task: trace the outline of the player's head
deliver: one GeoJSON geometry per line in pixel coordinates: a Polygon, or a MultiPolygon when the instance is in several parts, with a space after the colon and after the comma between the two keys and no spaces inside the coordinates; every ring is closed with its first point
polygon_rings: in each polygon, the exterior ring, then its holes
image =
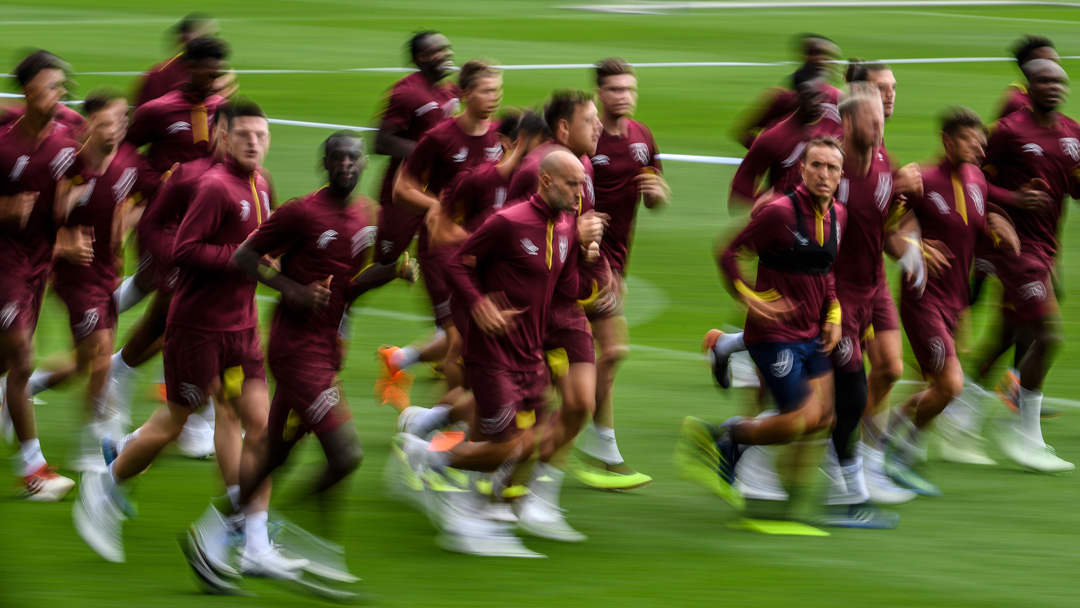
{"type": "Polygon", "coordinates": [[[886,119],[890,118],[893,113],[896,95],[896,81],[891,69],[886,63],[878,61],[866,61],[859,58],[851,58],[849,62],[849,66],[845,74],[845,81],[849,83],[866,82],[876,87],[880,95],[886,119]]]}
{"type": "Polygon", "coordinates": [[[1022,67],[1029,61],[1035,59],[1048,59],[1055,62],[1059,62],[1059,57],[1052,41],[1045,37],[1040,36],[1026,35],[1017,41],[1012,48],[1012,53],[1016,59],[1018,66],[1022,67]]]}
{"type": "Polygon", "coordinates": [[[44,50],[36,50],[27,55],[14,69],[13,74],[25,98],[28,113],[50,117],[56,114],[57,104],[67,95],[67,75],[71,67],[56,55],[44,50]]]}
{"type": "Polygon", "coordinates": [[[798,52],[803,66],[809,68],[818,76],[825,77],[829,71],[830,61],[837,59],[840,55],[840,49],[834,42],[822,35],[806,33],[796,37],[798,52]]]}
{"type": "Polygon", "coordinates": [[[327,172],[331,189],[344,195],[351,193],[356,187],[359,182],[362,172],[366,168],[368,160],[364,150],[363,140],[358,133],[350,130],[342,130],[334,133],[325,140],[322,146],[323,157],[322,162],[324,168],[327,172]]]}
{"type": "Polygon", "coordinates": [[[269,147],[270,137],[267,118],[261,107],[252,100],[241,98],[230,102],[226,115],[226,137],[228,153],[244,170],[253,171],[261,164],[269,147]]]}
{"type": "Polygon", "coordinates": [[[584,191],[585,183],[585,175],[584,168],[580,160],[571,153],[564,150],[557,150],[548,154],[542,159],[540,168],[539,195],[554,209],[564,211],[576,210],[584,191]]]}
{"type": "Polygon", "coordinates": [[[111,153],[125,139],[127,127],[127,101],[123,92],[114,87],[99,87],[89,92],[85,98],[82,107],[83,113],[87,121],[86,132],[89,144],[96,146],[105,153],[111,153]]]}
{"type": "Polygon", "coordinates": [[[1028,93],[1031,99],[1033,108],[1039,111],[1047,112],[1056,110],[1063,102],[1068,92],[1068,78],[1064,69],[1057,63],[1048,59],[1032,59],[1024,64],[1022,68],[1028,82],[1028,93]]]}
{"type": "Polygon", "coordinates": [[[215,88],[215,81],[222,75],[229,52],[228,45],[220,38],[209,36],[196,37],[187,43],[185,54],[185,64],[189,74],[189,85],[192,91],[205,95],[212,93],[215,88]]]}
{"type": "Polygon", "coordinates": [[[985,156],[985,149],[987,141],[987,129],[979,115],[972,110],[962,106],[956,106],[949,108],[941,117],[941,134],[946,156],[953,165],[968,163],[980,166],[985,156]]]}
{"type": "Polygon", "coordinates": [[[484,60],[470,60],[461,67],[459,78],[459,85],[462,90],[462,100],[466,106],[466,112],[480,119],[486,119],[492,116],[498,109],[502,99],[502,86],[503,82],[501,69],[484,60]]]}
{"type": "Polygon", "coordinates": [[[814,75],[809,71],[805,71],[801,74],[797,72],[794,81],[798,105],[798,110],[805,118],[816,118],[822,114],[824,110],[826,83],[820,78],[814,75]]]}
{"type": "Polygon", "coordinates": [[[820,202],[825,201],[833,197],[842,175],[842,169],[844,162],[844,153],[840,142],[833,138],[821,137],[811,139],[804,148],[801,163],[803,180],[811,196],[820,202]]]}
{"type": "Polygon", "coordinates": [[[174,27],[174,31],[178,45],[184,48],[192,39],[203,36],[217,36],[220,30],[217,21],[207,13],[198,12],[194,12],[187,15],[179,22],[174,27]]]}
{"type": "Polygon", "coordinates": [[[613,57],[601,60],[595,68],[596,75],[597,95],[602,105],[605,115],[615,117],[625,117],[633,115],[636,109],[638,94],[636,73],[633,67],[622,59],[613,57]]]}
{"type": "Polygon", "coordinates": [[[876,90],[865,83],[853,83],[851,93],[839,105],[839,112],[843,123],[844,135],[844,143],[854,150],[870,150],[882,141],[884,122],[884,115],[881,100],[876,90]]]}
{"type": "Polygon", "coordinates": [[[574,154],[591,156],[595,153],[596,147],[602,128],[592,94],[579,89],[561,89],[554,91],[544,109],[544,117],[549,129],[556,140],[571,150],[574,154]]]}
{"type": "Polygon", "coordinates": [[[546,121],[542,116],[531,110],[526,110],[520,116],[510,134],[511,139],[515,148],[521,147],[523,154],[527,154],[552,137],[546,121]]]}
{"type": "Polygon", "coordinates": [[[433,81],[440,80],[448,75],[453,66],[453,53],[450,42],[447,37],[433,30],[423,30],[414,33],[407,43],[407,47],[410,61],[426,76],[433,81]]]}

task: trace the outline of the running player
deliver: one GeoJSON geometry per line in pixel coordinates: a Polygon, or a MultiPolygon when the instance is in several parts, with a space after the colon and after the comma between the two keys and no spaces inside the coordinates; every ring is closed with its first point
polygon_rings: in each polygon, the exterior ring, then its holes
{"type": "Polygon", "coordinates": [[[941,130],[946,158],[938,165],[922,169],[923,196],[909,196],[906,205],[917,220],[925,246],[950,253],[949,266],[940,273],[929,277],[925,290],[904,284],[901,294],[901,315],[912,349],[929,386],[909,399],[904,405],[893,410],[888,431],[888,446],[885,463],[886,472],[898,483],[920,494],[938,496],[941,491],[911,467],[912,455],[924,429],[963,389],[963,373],[953,345],[960,315],[969,305],[969,277],[977,242],[984,239],[994,243],[1001,256],[1018,257],[1021,245],[1007,215],[989,203],[985,178],[979,170],[986,144],[986,130],[980,118],[970,110],[958,107],[945,116],[941,130]]]}
{"type": "MultiPolygon", "coordinates": [[[[502,71],[485,61],[472,60],[462,66],[459,78],[464,111],[456,117],[445,121],[428,131],[420,140],[399,172],[394,187],[394,205],[432,220],[440,213],[439,195],[460,171],[482,164],[493,164],[501,158],[503,150],[498,138],[497,125],[490,119],[498,109],[502,96],[502,71]]],[[[448,349],[444,368],[450,389],[462,386],[464,378],[459,362],[461,338],[454,326],[450,313],[450,294],[446,286],[441,262],[445,252],[431,248],[426,223],[422,223],[417,251],[427,290],[433,306],[436,323],[446,332],[448,349]]],[[[381,401],[384,405],[391,402],[400,411],[408,406],[407,386],[393,380],[397,374],[419,359],[418,354],[391,347],[379,348],[381,401]]]]}
{"type": "Polygon", "coordinates": [[[804,147],[800,164],[804,184],[760,207],[746,226],[718,259],[732,295],[747,307],[745,343],[779,410],[749,419],[735,417],[718,426],[693,417],[684,418],[678,458],[686,476],[701,482],[738,509],[742,507],[743,497],[732,487],[734,471],[742,446],[796,443],[801,450],[807,447],[805,440],[829,428],[832,421],[833,388],[832,365],[828,358],[841,337],[841,311],[831,271],[846,224],[846,207],[835,204],[834,196],[841,179],[845,153],[835,139],[813,138],[804,147]],[[756,285],[750,288],[738,269],[737,254],[745,248],[758,256],[756,285]]]}
{"type": "MultiPolygon", "coordinates": [[[[1046,59],[1059,64],[1059,57],[1054,45],[1050,39],[1040,36],[1027,35],[1018,40],[1013,47],[1012,52],[1022,73],[1024,65],[1029,61],[1035,59],[1046,59]]],[[[1031,105],[1031,99],[1025,82],[1014,82],[1008,86],[1002,95],[999,103],[998,120],[1002,119],[1016,111],[1031,105]]]]}
{"type": "MultiPolygon", "coordinates": [[[[460,443],[448,450],[438,450],[414,435],[399,434],[395,441],[413,466],[462,469],[495,472],[504,484],[512,471],[531,461],[545,417],[545,393],[548,382],[543,345],[555,291],[575,300],[591,292],[592,282],[608,285],[608,266],[599,255],[600,219],[593,214],[575,222],[575,213],[586,185],[584,168],[571,152],[556,149],[542,159],[539,192],[524,202],[496,213],[469,237],[448,264],[454,294],[470,312],[463,356],[467,375],[478,405],[472,441],[460,443]]],[[[450,551],[487,555],[539,557],[505,529],[476,515],[482,498],[472,490],[465,492],[439,493],[441,527],[440,545],[450,551]]],[[[528,524],[534,519],[522,512],[518,523],[529,532],[539,532],[528,524]]],[[[570,529],[560,540],[584,541],[584,537],[570,529]]],[[[562,513],[552,505],[549,509],[562,520],[562,513]]]]}
{"type": "MultiPolygon", "coordinates": [[[[19,118],[0,128],[0,173],[9,177],[0,181],[0,256],[4,261],[0,268],[0,373],[7,373],[2,406],[11,419],[20,448],[19,476],[24,497],[37,501],[60,501],[74,485],[73,480],[57,475],[44,458],[38,437],[34,412],[27,391],[27,382],[33,368],[33,340],[58,232],[55,219],[57,196],[75,159],[76,145],[70,128],[54,120],[60,100],[66,95],[67,64],[51,53],[41,50],[29,54],[15,68],[13,73],[25,98],[25,109],[19,118]]],[[[80,231],[72,235],[79,245],[68,249],[81,258],[88,244],[80,231]]]]}
{"type": "Polygon", "coordinates": [[[189,81],[186,65],[185,48],[193,39],[205,36],[216,36],[220,30],[217,21],[207,14],[195,12],[187,15],[173,27],[175,49],[181,50],[178,54],[151,67],[135,84],[136,90],[132,97],[136,108],[169,92],[183,87],[189,81]]]}

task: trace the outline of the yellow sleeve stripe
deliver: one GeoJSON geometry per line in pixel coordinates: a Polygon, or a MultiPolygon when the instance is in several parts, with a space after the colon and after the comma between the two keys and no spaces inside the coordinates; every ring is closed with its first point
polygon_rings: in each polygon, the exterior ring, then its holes
{"type": "Polygon", "coordinates": [[[841,305],[836,299],[830,303],[826,317],[826,323],[830,323],[836,325],[840,325],[842,317],[841,305]]]}
{"type": "Polygon", "coordinates": [[[758,292],[753,290],[740,280],[736,280],[734,284],[737,291],[744,297],[760,301],[770,302],[778,300],[781,296],[776,290],[772,289],[762,292],[758,292]]]}

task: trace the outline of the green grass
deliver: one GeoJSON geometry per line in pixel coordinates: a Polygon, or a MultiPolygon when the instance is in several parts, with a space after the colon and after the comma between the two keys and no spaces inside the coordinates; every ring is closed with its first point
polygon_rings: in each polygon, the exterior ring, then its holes
{"type": "MultiPolygon", "coordinates": [[[[694,354],[704,329],[742,319],[717,280],[710,249],[718,234],[729,229],[725,195],[732,168],[669,162],[666,171],[677,199],[657,216],[643,211],[633,252],[628,313],[633,344],[643,346],[623,366],[616,385],[619,443],[628,462],[656,479],[647,489],[620,495],[591,492],[568,481],[563,495],[570,521],[591,538],[579,547],[527,540],[551,559],[527,562],[454,556],[435,548],[433,530],[424,517],[385,498],[380,475],[392,431],[392,411],[374,408],[370,391],[375,369],[371,354],[379,343],[408,343],[427,329],[424,323],[359,313],[345,382],[367,457],[344,498],[338,532],[374,606],[514,605],[723,606],[1075,606],[1075,531],[1080,523],[1076,478],[1024,475],[1004,466],[982,470],[935,463],[932,474],[947,495],[900,507],[901,527],[892,532],[836,531],[829,539],[769,537],[727,530],[722,523],[733,515],[713,497],[676,479],[670,456],[683,415],[722,419],[749,406],[750,394],[718,394],[694,354]]],[[[141,70],[165,56],[162,31],[187,10],[205,9],[220,17],[239,69],[341,69],[401,65],[401,43],[414,28],[436,27],[452,38],[459,62],[480,55],[508,64],[589,62],[613,54],[637,61],[787,61],[790,35],[813,30],[830,36],[850,55],[878,58],[997,56],[1020,34],[1034,31],[1052,37],[1063,56],[1080,54],[1075,32],[1080,12],[1069,7],[690,11],[661,16],[613,15],[563,11],[554,2],[280,1],[188,2],[182,9],[153,3],[104,1],[0,4],[0,56],[10,58],[27,45],[49,48],[84,72],[141,70]]],[[[187,461],[167,452],[136,485],[140,518],[125,527],[128,564],[103,563],[73,533],[69,502],[45,506],[0,498],[0,606],[284,606],[310,603],[270,586],[255,584],[259,599],[201,597],[173,539],[220,490],[214,464],[187,461]]],[[[640,69],[640,118],[652,127],[662,151],[729,156],[743,153],[725,134],[734,117],[763,88],[781,81],[788,67],[640,69]]],[[[988,116],[1016,69],[1007,62],[894,66],[899,86],[896,116],[887,126],[888,149],[901,163],[928,159],[937,152],[934,117],[947,104],[964,103],[988,116]]],[[[242,75],[241,88],[278,118],[362,125],[371,123],[382,94],[400,73],[242,75]]],[[[316,148],[326,131],[275,125],[268,164],[283,199],[317,187],[316,148]]],[[[64,463],[75,446],[83,387],[72,385],[47,394],[37,413],[43,444],[50,461],[64,463]]],[[[586,70],[507,71],[505,104],[535,104],[555,86],[588,86],[586,70]]],[[[393,285],[367,297],[362,307],[421,315],[429,312],[422,291],[393,285]]],[[[70,348],[66,312],[50,297],[38,333],[38,356],[70,348]]],[[[1046,384],[1047,395],[1074,399],[1079,388],[1076,341],[1066,344],[1046,384]]],[[[277,505],[296,497],[322,456],[309,444],[277,480],[277,505]]],[[[1047,437],[1065,459],[1080,460],[1080,414],[1073,410],[1046,425],[1047,437]]],[[[1064,227],[1066,285],[1080,285],[1074,221],[1064,227]]],[[[422,371],[413,396],[421,404],[435,397],[439,388],[422,371]]],[[[78,76],[80,93],[100,84],[127,85],[126,77],[78,76]]],[[[365,192],[376,193],[384,164],[377,160],[362,180],[365,192]]],[[[1079,311],[1075,295],[1063,303],[1071,339],[1079,311]]],[[[142,390],[134,418],[144,420],[156,403],[142,390]]],[[[142,389],[160,373],[156,363],[146,366],[142,389]]],[[[121,337],[137,317],[138,309],[121,319],[121,337]]]]}

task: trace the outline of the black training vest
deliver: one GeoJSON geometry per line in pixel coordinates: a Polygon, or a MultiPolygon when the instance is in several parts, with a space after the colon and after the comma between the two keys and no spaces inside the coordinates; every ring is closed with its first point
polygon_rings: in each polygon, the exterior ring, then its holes
{"type": "MultiPolygon", "coordinates": [[[[795,214],[795,220],[798,231],[794,236],[794,242],[791,249],[777,253],[759,253],[759,263],[768,268],[782,272],[820,275],[827,274],[836,258],[838,249],[838,230],[835,203],[828,213],[831,228],[828,240],[822,245],[818,245],[815,240],[802,234],[801,230],[804,225],[801,206],[794,193],[790,192],[786,195],[792,203],[795,214]]],[[[785,226],[789,231],[791,226],[785,226]]]]}

